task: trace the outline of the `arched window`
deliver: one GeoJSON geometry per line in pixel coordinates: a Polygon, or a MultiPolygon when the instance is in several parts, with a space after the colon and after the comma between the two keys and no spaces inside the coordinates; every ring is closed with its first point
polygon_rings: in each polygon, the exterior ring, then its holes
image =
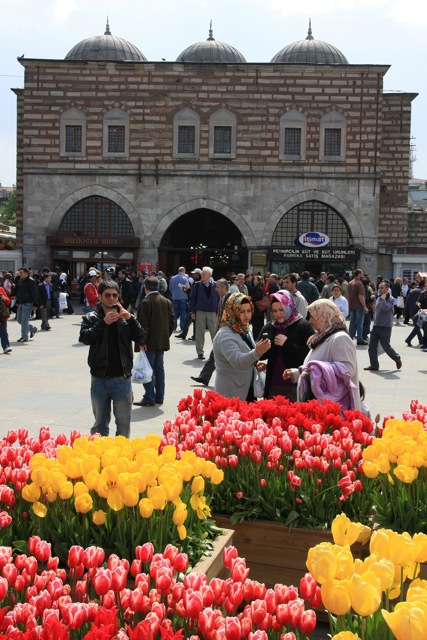
{"type": "Polygon", "coordinates": [[[281,116],[280,121],[279,146],[279,159],[287,161],[305,161],[306,157],[307,118],[297,110],[291,110],[281,116]]]}
{"type": "Polygon", "coordinates": [[[173,154],[174,158],[187,159],[196,159],[199,157],[200,135],[200,119],[198,114],[189,108],[185,108],[177,113],[174,118],[173,133],[173,154]]]}
{"type": "Polygon", "coordinates": [[[331,111],[323,116],[320,121],[319,160],[325,162],[342,161],[346,161],[346,146],[347,120],[343,115],[335,111],[331,111]]]}
{"type": "Polygon", "coordinates": [[[299,237],[303,234],[312,231],[322,232],[329,236],[330,240],[328,247],[348,247],[351,234],[347,224],[337,211],[328,205],[316,200],[311,200],[302,203],[289,210],[280,220],[274,232],[272,240],[272,245],[277,247],[292,246],[297,246],[299,237]]]}
{"type": "Polygon", "coordinates": [[[71,207],[64,217],[60,227],[60,231],[68,231],[73,232],[80,237],[134,237],[134,230],[131,222],[124,210],[115,203],[107,198],[98,196],[92,196],[81,200],[71,207]]]}
{"type": "Polygon", "coordinates": [[[60,156],[81,157],[86,155],[86,117],[84,113],[77,109],[73,108],[61,114],[60,129],[60,156]]]}
{"type": "Polygon", "coordinates": [[[129,157],[129,118],[128,114],[120,109],[116,108],[107,113],[104,117],[103,124],[103,148],[105,157],[129,157]]]}
{"type": "Polygon", "coordinates": [[[221,109],[213,114],[210,118],[209,125],[209,157],[220,159],[232,159],[236,157],[236,119],[235,115],[226,109],[221,109]]]}

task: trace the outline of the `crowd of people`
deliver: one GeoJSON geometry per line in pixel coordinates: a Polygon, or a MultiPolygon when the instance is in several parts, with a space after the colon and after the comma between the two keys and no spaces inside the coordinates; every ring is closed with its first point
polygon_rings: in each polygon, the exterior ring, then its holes
{"type": "MultiPolygon", "coordinates": [[[[162,272],[132,274],[123,269],[108,268],[104,273],[92,266],[79,282],[83,317],[79,341],[89,346],[88,362],[91,374],[91,399],[95,422],[91,432],[107,435],[113,409],[117,434],[129,436],[132,404],[141,407],[162,405],[165,393],[164,352],[170,349],[170,338],[194,340],[196,359],[206,360],[198,376],[191,376],[195,383],[207,386],[216,369],[215,390],[225,396],[251,401],[259,397],[272,398],[280,394],[291,401],[330,398],[340,403],[343,409],[364,407],[356,356],[356,347],[368,347],[369,362],[366,371],[379,371],[378,353],[380,348],[394,361],[398,371],[402,366],[402,358],[391,345],[392,326],[413,324],[405,342],[411,348],[414,337],[427,352],[427,292],[424,279],[409,283],[405,277],[390,281],[378,276],[375,283],[358,268],[351,275],[321,273],[318,279],[312,278],[308,272],[277,274],[232,273],[215,281],[211,267],[206,266],[187,273],[185,267],[180,267],[175,275],[168,277],[162,272]],[[131,381],[133,352],[145,353],[151,369],[151,379],[145,383],[142,399],[134,402],[131,381]],[[211,334],[212,349],[207,360],[205,356],[206,330],[211,334]]],[[[3,271],[0,283],[1,344],[5,354],[12,353],[6,323],[14,310],[21,329],[20,342],[27,342],[38,332],[33,319],[41,319],[41,330],[50,331],[50,319],[60,317],[60,311],[74,314],[67,274],[43,269],[36,274],[22,266],[15,275],[3,271]]]]}

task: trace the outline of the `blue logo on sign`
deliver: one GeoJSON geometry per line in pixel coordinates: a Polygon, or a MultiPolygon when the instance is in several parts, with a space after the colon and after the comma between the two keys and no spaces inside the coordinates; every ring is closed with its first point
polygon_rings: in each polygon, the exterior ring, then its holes
{"type": "Polygon", "coordinates": [[[329,243],[329,237],[325,234],[314,231],[312,231],[301,235],[299,238],[300,243],[304,246],[315,247],[319,247],[324,246],[329,243]]]}

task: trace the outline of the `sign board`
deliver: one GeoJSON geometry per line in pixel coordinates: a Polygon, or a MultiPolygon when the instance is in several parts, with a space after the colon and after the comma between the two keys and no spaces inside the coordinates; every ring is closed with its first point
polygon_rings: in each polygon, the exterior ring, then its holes
{"type": "Polygon", "coordinates": [[[294,247],[271,248],[269,255],[270,259],[287,261],[292,260],[296,261],[301,260],[356,262],[359,258],[359,250],[352,248],[343,247],[319,248],[298,247],[294,247]]]}
{"type": "Polygon", "coordinates": [[[265,251],[261,251],[255,252],[255,251],[251,253],[251,262],[252,266],[267,266],[268,258],[267,252],[265,251]]]}
{"type": "Polygon", "coordinates": [[[299,236],[299,241],[303,246],[308,247],[319,248],[326,245],[330,242],[330,238],[326,234],[319,232],[315,231],[311,231],[303,234],[299,236]]]}
{"type": "Polygon", "coordinates": [[[152,270],[152,263],[144,262],[139,264],[139,269],[142,273],[144,270],[147,271],[151,276],[152,270]]]}

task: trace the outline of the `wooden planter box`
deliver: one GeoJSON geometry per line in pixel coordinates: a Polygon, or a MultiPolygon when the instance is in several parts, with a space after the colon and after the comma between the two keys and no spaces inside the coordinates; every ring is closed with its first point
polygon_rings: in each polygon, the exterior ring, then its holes
{"type": "Polygon", "coordinates": [[[223,564],[223,554],[224,548],[234,544],[234,531],[226,527],[220,527],[224,529],[224,533],[215,540],[214,547],[210,556],[206,555],[202,557],[192,570],[193,572],[206,575],[209,581],[214,577],[223,578],[228,577],[229,573],[223,564]]]}
{"type": "MultiPolygon", "coordinates": [[[[245,558],[250,571],[249,577],[264,583],[269,587],[277,583],[299,587],[300,580],[308,570],[306,566],[307,553],[310,548],[321,542],[333,542],[332,535],[328,530],[313,530],[300,528],[288,529],[283,523],[261,520],[249,522],[245,521],[231,525],[227,517],[214,514],[213,517],[219,527],[230,527],[234,528],[233,544],[237,549],[240,556],[245,558]]],[[[360,558],[366,555],[367,547],[356,544],[351,547],[354,557],[360,558]]]]}

